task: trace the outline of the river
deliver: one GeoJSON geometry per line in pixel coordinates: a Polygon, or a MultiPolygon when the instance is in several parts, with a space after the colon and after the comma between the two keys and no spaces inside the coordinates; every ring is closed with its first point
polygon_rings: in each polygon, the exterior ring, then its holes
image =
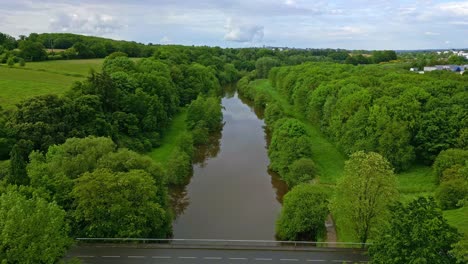
{"type": "Polygon", "coordinates": [[[186,186],[176,188],[171,191],[171,198],[176,214],[176,218],[173,224],[173,230],[174,238],[199,239],[275,240],[275,222],[281,209],[282,196],[288,191],[286,185],[273,173],[268,172],[267,138],[261,113],[256,113],[248,101],[241,99],[237,93],[231,90],[226,92],[222,99],[224,127],[218,135],[214,135],[209,146],[200,149],[193,166],[193,175],[186,186]]]}

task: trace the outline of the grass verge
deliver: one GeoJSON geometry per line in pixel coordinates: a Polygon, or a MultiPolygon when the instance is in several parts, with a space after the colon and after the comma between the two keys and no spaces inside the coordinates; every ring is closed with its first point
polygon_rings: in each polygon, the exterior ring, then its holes
{"type": "Polygon", "coordinates": [[[152,150],[148,155],[155,161],[159,163],[164,166],[173,150],[177,148],[179,139],[182,134],[187,131],[186,120],[187,114],[187,110],[183,109],[181,112],[174,116],[169,128],[163,137],[161,142],[161,146],[152,150]]]}

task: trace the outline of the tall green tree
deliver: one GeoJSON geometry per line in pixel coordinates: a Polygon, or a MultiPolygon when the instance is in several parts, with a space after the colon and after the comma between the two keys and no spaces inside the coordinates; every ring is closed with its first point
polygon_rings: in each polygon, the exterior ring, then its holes
{"type": "Polygon", "coordinates": [[[338,223],[351,229],[353,234],[359,242],[364,243],[375,234],[376,228],[383,225],[387,219],[388,215],[388,205],[397,200],[398,196],[396,176],[394,174],[389,162],[379,154],[372,152],[367,153],[360,151],[351,155],[349,160],[345,162],[344,175],[339,181],[336,188],[335,195],[332,201],[331,208],[338,223]]]}
{"type": "Polygon", "coordinates": [[[270,146],[268,150],[268,154],[270,158],[270,168],[275,171],[279,172],[282,176],[289,172],[289,167],[295,160],[310,157],[312,153],[310,140],[303,123],[296,119],[281,119],[276,122],[274,126],[272,138],[270,146]]]}
{"type": "Polygon", "coordinates": [[[438,209],[434,200],[420,197],[406,205],[399,203],[391,207],[391,216],[389,220],[389,224],[376,239],[369,250],[373,263],[382,264],[407,264],[432,263],[449,264],[458,263],[454,256],[450,252],[452,249],[452,245],[458,241],[460,237],[455,228],[450,226],[444,218],[439,208],[438,209]]]}
{"type": "Polygon", "coordinates": [[[284,240],[294,240],[292,241],[309,240],[316,241],[321,238],[324,238],[326,230],[324,223],[328,213],[328,192],[321,187],[309,184],[300,184],[287,193],[284,197],[282,210],[276,224],[276,232],[279,239],[284,240]]]}
{"type": "Polygon", "coordinates": [[[43,199],[35,197],[27,198],[15,190],[10,189],[0,195],[0,260],[4,263],[48,263],[53,264],[66,252],[66,248],[71,244],[68,235],[68,228],[65,218],[65,212],[58,206],[54,203],[49,203],[43,199]]]}
{"type": "Polygon", "coordinates": [[[154,180],[148,173],[142,170],[131,170],[127,172],[114,172],[108,169],[99,169],[92,172],[88,172],[78,178],[72,192],[74,199],[74,210],[72,214],[79,229],[75,231],[79,235],[89,237],[143,237],[166,238],[170,233],[170,218],[165,209],[159,204],[157,195],[158,191],[154,180]]]}

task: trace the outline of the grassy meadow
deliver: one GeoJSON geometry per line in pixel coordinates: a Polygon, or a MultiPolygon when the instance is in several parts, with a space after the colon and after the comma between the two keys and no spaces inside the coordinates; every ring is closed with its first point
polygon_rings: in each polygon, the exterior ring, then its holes
{"type": "Polygon", "coordinates": [[[92,59],[90,60],[65,60],[38,62],[33,62],[27,63],[25,67],[19,67],[17,64],[11,68],[4,65],[0,65],[0,106],[6,110],[14,108],[16,104],[29,97],[46,94],[63,94],[71,87],[74,82],[83,80],[92,69],[100,71],[103,59],[92,59]]]}

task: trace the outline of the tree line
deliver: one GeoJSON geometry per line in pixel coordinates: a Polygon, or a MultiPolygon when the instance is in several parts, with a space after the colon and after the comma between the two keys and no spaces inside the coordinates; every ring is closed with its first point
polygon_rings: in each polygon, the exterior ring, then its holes
{"type": "Polygon", "coordinates": [[[431,164],[442,150],[456,147],[466,148],[465,142],[467,122],[466,100],[467,96],[466,85],[466,76],[455,75],[448,72],[436,72],[432,74],[420,75],[401,70],[375,66],[357,67],[335,64],[305,64],[300,66],[273,68],[270,73],[270,82],[300,112],[305,114],[310,122],[319,123],[322,131],[342,150],[348,154],[361,150],[376,151],[388,159],[397,171],[405,170],[414,162],[419,161],[431,164]]]}
{"type": "Polygon", "coordinates": [[[445,73],[437,73],[421,76],[401,70],[398,65],[356,66],[322,63],[311,63],[298,66],[272,68],[267,72],[274,91],[256,87],[252,81],[260,77],[255,71],[239,80],[238,89],[241,94],[254,101],[256,106],[264,108],[265,123],[273,135],[269,146],[270,168],[278,172],[292,190],[285,197],[282,211],[277,221],[276,233],[279,239],[292,240],[322,240],[326,234],[324,223],[327,216],[331,211],[339,229],[345,227],[358,242],[365,243],[371,239],[375,245],[371,246],[370,253],[375,263],[408,263],[415,261],[446,263],[464,263],[466,259],[466,242],[454,228],[448,225],[439,208],[450,209],[464,206],[468,192],[466,137],[466,77],[445,73]],[[318,172],[311,157],[311,145],[304,121],[319,124],[322,130],[350,158],[345,164],[343,176],[339,179],[336,186],[319,185],[315,181],[318,172]],[[401,171],[418,162],[433,163],[433,170],[440,184],[436,191],[436,198],[418,198],[407,204],[399,203],[397,180],[393,170],[401,171]],[[287,115],[283,107],[289,107],[305,120],[299,120],[287,115]],[[271,95],[279,92],[285,102],[271,95]]]}

